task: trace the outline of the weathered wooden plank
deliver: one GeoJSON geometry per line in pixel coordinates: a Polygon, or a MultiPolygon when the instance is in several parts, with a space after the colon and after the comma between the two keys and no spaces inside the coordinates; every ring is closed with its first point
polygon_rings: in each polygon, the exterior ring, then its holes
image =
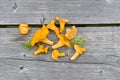
{"type": "MultiPolygon", "coordinates": [[[[109,64],[120,66],[120,61],[119,63],[120,57],[120,52],[119,54],[120,46],[119,48],[120,43],[119,38],[120,40],[120,28],[118,27],[79,27],[79,32],[77,36],[77,37],[81,36],[85,38],[87,40],[87,44],[84,46],[87,48],[87,52],[83,55],[79,57],[76,61],[73,62],[77,63],[86,63],[109,64]]],[[[28,51],[24,48],[24,43],[27,38],[30,38],[33,34],[34,31],[35,33],[36,28],[32,29],[29,35],[20,35],[17,29],[15,28],[10,29],[8,28],[1,28],[0,31],[0,54],[0,58],[12,59],[16,58],[18,59],[33,60],[50,61],[52,61],[50,56],[51,54],[51,52],[50,51],[47,55],[43,54],[36,56],[33,55],[33,51],[37,48],[36,47],[28,51]]],[[[72,56],[74,52],[73,47],[69,49],[65,47],[62,47],[61,49],[60,47],[60,51],[66,52],[66,53],[68,56],[62,58],[61,57],[59,61],[62,62],[72,62],[69,60],[71,56],[72,56]]],[[[52,31],[48,37],[51,40],[56,41],[55,35],[52,31]]]]}
{"type": "MultiPolygon", "coordinates": [[[[52,80],[60,80],[64,80],[66,79],[71,80],[75,79],[76,80],[102,80],[119,80],[120,78],[119,73],[120,75],[120,52],[119,54],[120,48],[120,40],[119,42],[120,36],[120,27],[79,27],[79,32],[77,37],[81,36],[85,38],[87,40],[87,44],[84,46],[87,48],[87,52],[83,55],[78,58],[77,60],[72,62],[69,60],[72,55],[74,52],[72,48],[69,49],[64,47],[65,48],[60,48],[60,51],[64,51],[69,56],[62,58],[60,58],[58,62],[54,62],[50,57],[51,53],[46,54],[48,55],[43,54],[36,56],[33,55],[33,50],[34,52],[35,48],[28,51],[24,49],[24,45],[23,44],[26,39],[31,37],[34,31],[35,33],[36,28],[32,29],[32,30],[29,35],[20,35],[17,29],[18,28],[1,28],[0,31],[0,73],[0,80],[28,80],[52,80]]],[[[56,40],[54,36],[52,31],[50,35],[49,34],[49,39],[57,41],[56,40]]]]}
{"type": "Polygon", "coordinates": [[[120,68],[115,67],[113,66],[101,64],[76,64],[66,63],[50,62],[32,61],[20,60],[12,59],[14,60],[8,59],[0,59],[0,79],[3,80],[81,80],[79,79],[84,80],[119,80],[120,78],[119,73],[120,75],[120,68]]]}
{"type": "Polygon", "coordinates": [[[40,20],[46,19],[44,23],[48,23],[57,16],[64,18],[67,18],[71,20],[70,24],[107,24],[105,23],[109,24],[120,23],[120,15],[119,17],[120,11],[120,0],[84,0],[0,0],[1,5],[0,6],[0,24],[19,24],[19,23],[24,21],[30,24],[41,24],[41,22],[44,22],[40,20]]]}

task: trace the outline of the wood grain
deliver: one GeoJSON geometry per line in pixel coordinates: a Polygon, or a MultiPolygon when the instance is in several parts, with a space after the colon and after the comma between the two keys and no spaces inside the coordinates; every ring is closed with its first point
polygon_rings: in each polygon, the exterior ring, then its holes
{"type": "Polygon", "coordinates": [[[15,60],[17,59],[12,60],[0,59],[0,71],[1,71],[0,75],[0,79],[3,80],[14,80],[12,79],[19,80],[50,80],[68,80],[81,80],[79,79],[86,80],[115,80],[119,80],[120,78],[119,73],[120,75],[120,69],[116,67],[108,65],[98,64],[77,64],[65,63],[67,64],[61,63],[46,62],[36,61],[29,61],[15,60]]]}
{"type": "Polygon", "coordinates": [[[120,23],[120,6],[120,1],[119,0],[113,1],[115,0],[0,0],[1,5],[0,6],[0,24],[6,25],[11,24],[18,24],[24,21],[30,24],[35,24],[48,23],[57,16],[64,18],[70,19],[70,24],[116,24],[120,23]]]}
{"type": "MultiPolygon", "coordinates": [[[[28,34],[30,35],[20,35],[17,29],[18,28],[1,28],[0,31],[0,73],[0,79],[3,80],[14,80],[12,79],[19,80],[41,80],[39,79],[46,80],[56,80],[56,79],[60,80],[64,80],[66,79],[71,80],[75,79],[76,80],[81,80],[79,79],[86,80],[112,80],[119,80],[120,78],[119,74],[120,74],[120,27],[79,27],[79,32],[77,36],[77,37],[81,36],[87,40],[87,44],[84,46],[87,48],[87,52],[83,55],[79,57],[76,61],[70,61],[70,57],[72,56],[74,52],[73,48],[67,49],[69,48],[64,47],[59,49],[59,50],[64,52],[68,55],[66,57],[60,58],[58,62],[54,62],[51,58],[51,53],[50,51],[47,55],[43,54],[36,56],[33,55],[33,51],[37,48],[36,47],[28,51],[25,49],[23,44],[27,38],[30,38],[33,34],[37,28],[32,28],[32,31],[28,34]]],[[[56,41],[56,39],[53,32],[52,31],[48,37],[48,38],[52,40],[56,41]]]]}

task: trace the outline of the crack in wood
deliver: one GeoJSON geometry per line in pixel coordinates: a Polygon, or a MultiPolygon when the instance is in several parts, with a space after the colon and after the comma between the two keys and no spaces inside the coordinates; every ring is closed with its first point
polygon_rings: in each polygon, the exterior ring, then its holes
{"type": "Polygon", "coordinates": [[[119,58],[120,56],[118,55],[107,55],[107,57],[112,57],[119,58]]]}
{"type": "Polygon", "coordinates": [[[14,58],[0,58],[1,59],[16,60],[29,61],[36,61],[47,62],[60,63],[66,63],[79,64],[101,64],[110,65],[106,63],[95,63],[83,62],[77,62],[65,61],[54,61],[42,60],[30,59],[26,59],[14,58]]]}

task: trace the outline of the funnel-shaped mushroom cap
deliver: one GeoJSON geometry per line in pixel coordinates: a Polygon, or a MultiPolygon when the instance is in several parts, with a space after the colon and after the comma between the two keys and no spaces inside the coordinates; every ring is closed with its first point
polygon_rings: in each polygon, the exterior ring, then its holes
{"type": "Polygon", "coordinates": [[[31,42],[31,46],[33,46],[41,40],[45,38],[46,36],[41,34],[42,30],[38,29],[34,34],[34,36],[32,38],[31,42]]]}
{"type": "Polygon", "coordinates": [[[69,20],[68,19],[64,19],[57,17],[56,16],[56,20],[59,21],[60,25],[60,32],[63,32],[65,25],[65,24],[69,22],[69,20]]]}
{"type": "Polygon", "coordinates": [[[21,35],[22,34],[28,34],[28,33],[30,30],[30,28],[27,23],[21,23],[18,28],[21,35]]]}
{"type": "Polygon", "coordinates": [[[73,27],[67,29],[66,32],[65,37],[69,40],[74,39],[77,35],[78,31],[76,27],[75,26],[71,26],[73,27]]]}
{"type": "Polygon", "coordinates": [[[49,32],[49,31],[46,25],[44,24],[43,24],[41,29],[42,31],[42,35],[47,36],[48,36],[49,32]]]}

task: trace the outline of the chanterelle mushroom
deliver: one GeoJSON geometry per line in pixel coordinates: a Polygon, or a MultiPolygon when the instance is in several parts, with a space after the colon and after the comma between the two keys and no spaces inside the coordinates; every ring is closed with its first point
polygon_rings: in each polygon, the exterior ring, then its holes
{"type": "Polygon", "coordinates": [[[34,55],[37,55],[43,52],[43,53],[47,53],[48,51],[48,47],[44,48],[44,46],[43,45],[39,45],[38,49],[35,51],[34,50],[34,55]]]}
{"type": "Polygon", "coordinates": [[[47,37],[49,33],[49,32],[48,28],[44,25],[43,24],[42,29],[40,29],[35,32],[31,42],[31,46],[34,46],[36,43],[41,42],[51,45],[53,45],[54,42],[49,40],[48,38],[47,40],[47,37]]]}
{"type": "Polygon", "coordinates": [[[18,29],[19,29],[20,34],[21,34],[25,35],[23,34],[29,34],[27,33],[31,30],[27,23],[22,23],[20,24],[18,29]]]}
{"type": "Polygon", "coordinates": [[[52,51],[52,56],[51,56],[53,60],[57,61],[59,57],[64,57],[65,55],[66,54],[62,52],[61,54],[57,49],[56,51],[56,49],[52,51]]]}
{"type": "Polygon", "coordinates": [[[73,27],[67,29],[65,35],[65,37],[69,40],[74,39],[76,36],[78,31],[76,27],[75,26],[71,26],[73,27]]]}
{"type": "Polygon", "coordinates": [[[69,20],[68,19],[64,19],[57,17],[56,16],[56,20],[59,21],[60,25],[60,32],[63,32],[65,25],[65,24],[69,22],[69,20]]]}
{"type": "Polygon", "coordinates": [[[56,44],[51,47],[54,49],[61,47],[65,45],[68,47],[71,47],[69,40],[67,39],[66,38],[63,34],[59,34],[58,36],[59,40],[56,44]]]}
{"type": "Polygon", "coordinates": [[[75,60],[77,57],[85,52],[86,52],[86,48],[82,48],[78,45],[75,44],[74,47],[75,51],[76,51],[72,57],[71,56],[71,60],[75,60]]]}
{"type": "Polygon", "coordinates": [[[55,25],[55,20],[53,20],[47,25],[48,29],[52,30],[57,34],[55,35],[59,35],[59,30],[55,25]]]}

